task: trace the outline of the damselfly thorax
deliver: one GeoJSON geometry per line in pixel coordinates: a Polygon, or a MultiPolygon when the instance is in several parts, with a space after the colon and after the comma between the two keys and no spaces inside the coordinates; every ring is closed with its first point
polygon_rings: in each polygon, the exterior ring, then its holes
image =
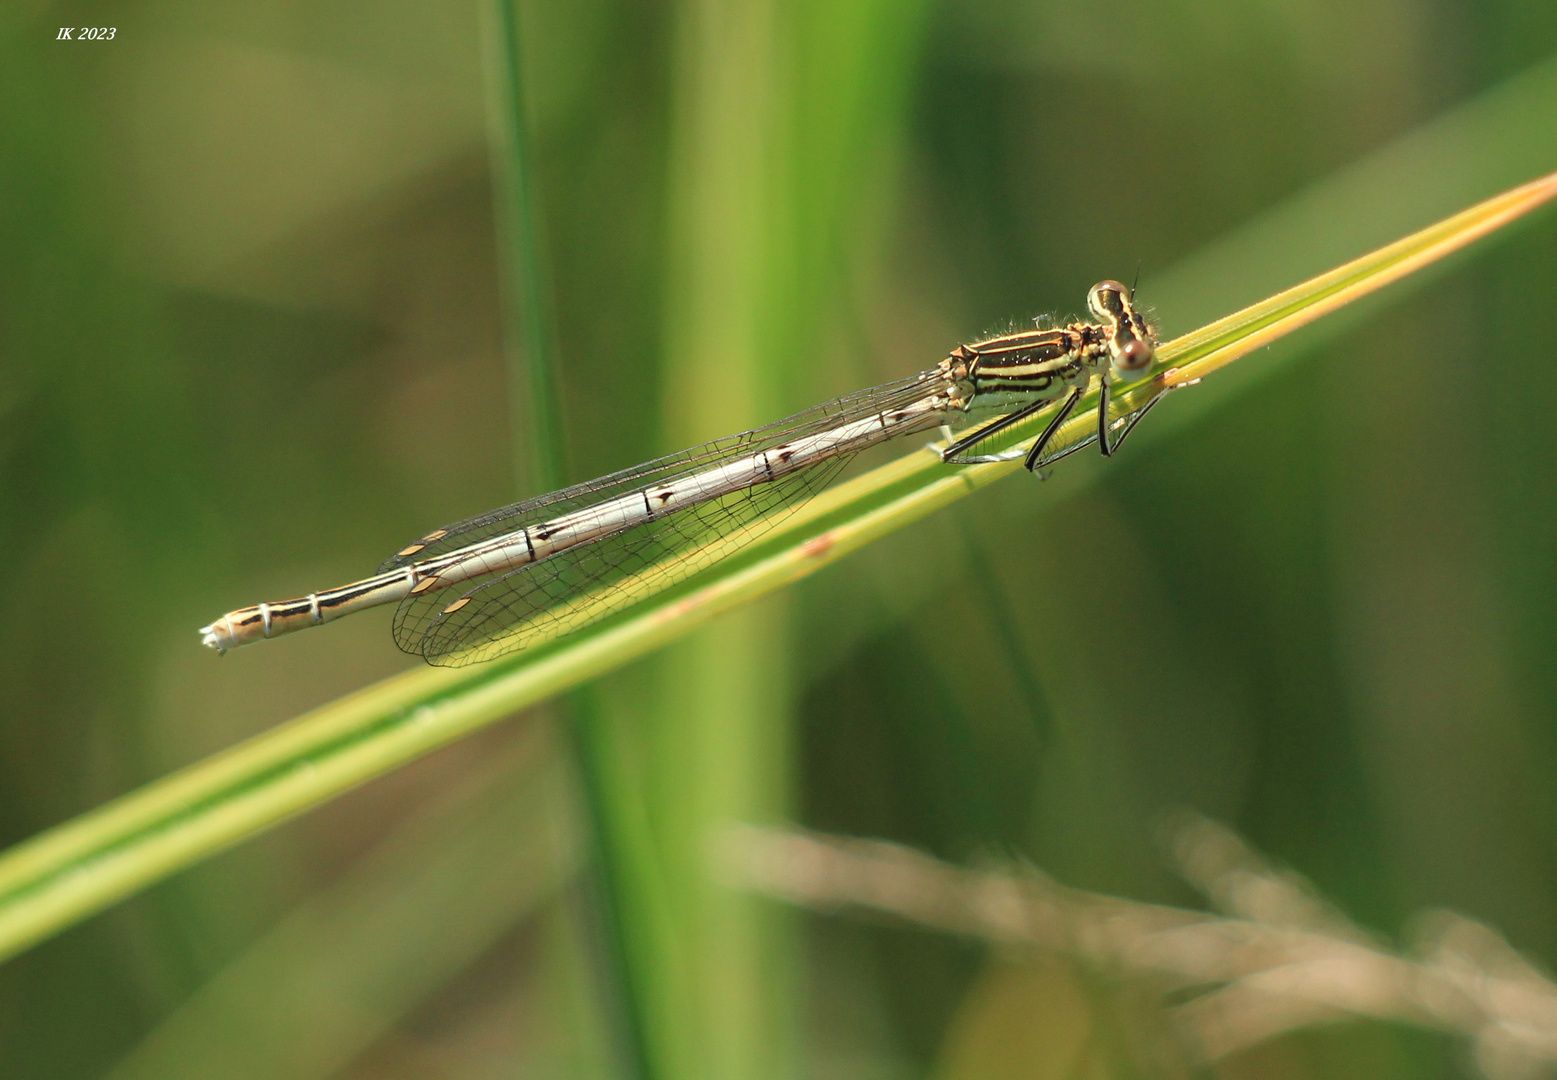
{"type": "Polygon", "coordinates": [[[1159,396],[1117,428],[1108,413],[1111,381],[1135,381],[1147,375],[1155,353],[1151,330],[1124,285],[1106,280],[1090,290],[1087,303],[1097,321],[1020,331],[959,346],[929,372],[826,402],[782,421],[443,527],[402,548],[371,578],[297,599],[239,608],[201,629],[204,643],[220,651],[326,622],[367,607],[397,602],[393,638],[401,648],[441,665],[467,664],[512,652],[581,628],[702,570],[770,528],[823,487],[860,451],[900,435],[930,430],[979,413],[1003,413],[939,451],[949,465],[1021,459],[1033,471],[1094,441],[1110,456],[1159,396]],[[983,456],[966,453],[1000,431],[1058,403],[1053,419],[1030,447],[983,456]],[[1056,433],[1094,378],[1101,383],[1097,434],[1049,452],[1056,433]]]}

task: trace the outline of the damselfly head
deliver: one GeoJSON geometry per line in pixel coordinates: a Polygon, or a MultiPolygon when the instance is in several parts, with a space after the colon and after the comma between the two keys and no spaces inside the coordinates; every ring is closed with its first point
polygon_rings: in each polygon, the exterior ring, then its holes
{"type": "Polygon", "coordinates": [[[1132,290],[1117,281],[1106,280],[1094,286],[1089,292],[1088,303],[1093,314],[1106,325],[1108,349],[1111,365],[1120,375],[1138,374],[1151,366],[1155,351],[1150,330],[1144,316],[1135,309],[1132,290]]]}

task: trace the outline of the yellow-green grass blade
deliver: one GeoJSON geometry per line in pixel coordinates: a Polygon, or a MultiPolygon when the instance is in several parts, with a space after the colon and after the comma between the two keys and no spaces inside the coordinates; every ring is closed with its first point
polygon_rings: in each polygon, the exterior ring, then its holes
{"type": "MultiPolygon", "coordinates": [[[[933,452],[919,450],[820,496],[766,540],[607,621],[509,661],[463,669],[417,669],[332,703],[38,836],[0,856],[0,956],[10,955],[195,862],[470,732],[650,652],[719,614],[771,592],[1020,468],[1016,462],[948,469],[933,452]]],[[[1206,375],[1323,315],[1491,233],[1557,196],[1557,173],[1505,193],[1343,266],[1163,345],[1153,377],[1117,395],[1121,409],[1138,409],[1166,389],[1206,375]]],[[[1032,438],[1045,422],[1042,414],[1008,435],[1010,445],[1032,438]]],[[[1083,414],[1066,425],[1062,438],[1084,433],[1097,419],[1083,414]]]]}

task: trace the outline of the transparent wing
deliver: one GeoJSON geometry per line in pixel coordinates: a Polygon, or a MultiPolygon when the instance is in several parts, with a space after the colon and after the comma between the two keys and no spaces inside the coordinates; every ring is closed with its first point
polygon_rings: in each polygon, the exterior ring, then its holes
{"type": "Polygon", "coordinates": [[[412,542],[385,561],[379,568],[380,573],[421,561],[536,523],[567,514],[642,488],[664,484],[695,473],[741,453],[754,453],[885,410],[911,403],[926,393],[928,373],[846,395],[813,407],[771,425],[719,439],[621,471],[446,525],[412,542]]]}
{"type": "Polygon", "coordinates": [[[418,650],[429,663],[440,666],[459,666],[489,660],[569,633],[626,607],[646,595],[687,579],[770,529],[833,480],[853,454],[848,453],[767,484],[713,498],[672,515],[564,551],[481,582],[455,600],[451,595],[406,597],[395,619],[421,630],[418,650]]]}
{"type": "MultiPolygon", "coordinates": [[[[395,643],[437,665],[456,666],[493,658],[580,628],[654,591],[681,580],[753,539],[830,482],[850,458],[874,440],[864,437],[828,460],[765,483],[691,505],[675,513],[627,527],[506,572],[472,580],[458,596],[453,588],[405,597],[394,619],[395,643]]],[[[724,438],[624,471],[450,525],[412,544],[383,565],[385,569],[406,565],[656,485],[694,475],[727,460],[768,449],[921,400],[928,391],[925,380],[915,377],[832,400],[770,426],[724,438]]],[[[926,412],[921,423],[901,428],[895,434],[934,427],[938,414],[926,412]]]]}

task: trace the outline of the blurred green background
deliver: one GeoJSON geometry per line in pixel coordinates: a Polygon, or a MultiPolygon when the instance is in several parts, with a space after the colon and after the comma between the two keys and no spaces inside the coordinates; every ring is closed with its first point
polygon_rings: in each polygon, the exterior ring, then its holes
{"type": "MultiPolygon", "coordinates": [[[[1547,214],[1169,401],[1113,463],[1071,460],[1048,485],[1017,476],[558,705],[514,718],[152,889],[0,967],[0,1076],[21,1078],[1012,1077],[1156,1075],[1120,986],[895,925],[799,915],[720,886],[708,853],[724,821],[782,822],[901,840],[955,861],[1027,859],[1069,885],[1174,904],[1199,902],[1167,871],[1156,840],[1163,813],[1188,805],[1229,823],[1377,932],[1396,939],[1421,909],[1445,905],[1492,924],[1537,963],[1557,963],[1557,641],[1556,218],[1547,214]],[[1079,1029],[1091,1033],[1079,1067],[1042,1051],[1079,1029]]],[[[11,2],[0,8],[0,557],[0,832],[9,844],[406,665],[378,612],[216,659],[193,630],[229,608],[353,580],[427,528],[534,493],[511,249],[492,178],[506,174],[494,10],[469,3],[11,2]],[[59,25],[117,27],[112,42],[57,42],[59,25]]],[[[1557,164],[1557,9],[1547,0],[1126,0],[1107,6],[1071,0],[523,0],[518,9],[547,318],[556,338],[566,480],[586,478],[934,364],[952,344],[1040,313],[1074,314],[1094,280],[1132,277],[1172,336],[1557,164]]],[[[1452,1039],[1348,1023],[1280,1040],[1219,1067],[1219,1076],[1476,1076],[1452,1039]]]]}

